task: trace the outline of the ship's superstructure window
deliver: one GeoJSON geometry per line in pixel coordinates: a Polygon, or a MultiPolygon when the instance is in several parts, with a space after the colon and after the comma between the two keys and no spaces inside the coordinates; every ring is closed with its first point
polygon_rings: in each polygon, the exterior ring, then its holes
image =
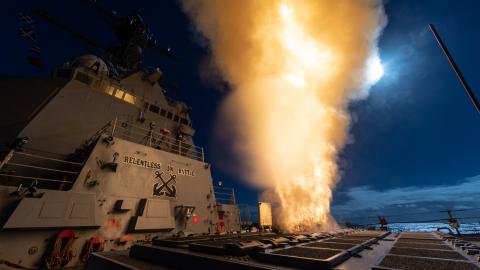
{"type": "Polygon", "coordinates": [[[91,83],[93,79],[88,75],[82,72],[77,72],[76,76],[75,77],[76,80],[86,84],[91,84],[91,83]]]}
{"type": "MultiPolygon", "coordinates": [[[[105,91],[106,93],[124,101],[131,104],[135,105],[136,103],[137,98],[133,95],[129,93],[124,90],[122,90],[119,88],[112,86],[107,86],[105,91]]],[[[147,102],[146,107],[148,107],[148,103],[147,102]]]]}
{"type": "Polygon", "coordinates": [[[125,93],[124,99],[123,100],[131,104],[135,104],[135,98],[136,100],[135,96],[132,95],[128,93],[125,93]]]}
{"type": "Polygon", "coordinates": [[[101,85],[102,81],[100,80],[94,80],[92,84],[90,85],[94,88],[101,89],[101,85]]]}
{"type": "Polygon", "coordinates": [[[109,86],[106,87],[105,92],[110,95],[113,95],[115,89],[114,87],[109,85],[109,86]]]}
{"type": "MultiPolygon", "coordinates": [[[[171,112],[170,112],[165,109],[164,109],[152,104],[145,103],[145,108],[148,108],[150,111],[151,112],[158,114],[163,117],[165,117],[171,120],[181,124],[191,126],[191,124],[189,120],[185,118],[181,118],[180,116],[175,114],[175,115],[171,112]]],[[[127,97],[128,93],[127,93],[124,99],[124,101],[127,97]]]]}
{"type": "Polygon", "coordinates": [[[119,99],[123,99],[123,97],[125,93],[125,92],[119,89],[116,89],[114,96],[119,99]]]}
{"type": "Polygon", "coordinates": [[[95,89],[102,91],[111,96],[113,96],[118,99],[122,100],[128,103],[135,105],[136,101],[136,97],[118,86],[112,84],[108,81],[101,79],[97,79],[81,71],[77,71],[75,77],[76,80],[86,84],[95,89]]]}
{"type": "MultiPolygon", "coordinates": [[[[76,71],[75,79],[109,95],[133,105],[142,106],[138,102],[138,97],[126,91],[118,85],[112,84],[109,80],[105,80],[101,78],[96,78],[99,76],[93,75],[93,76],[81,71],[76,71]]],[[[158,106],[145,102],[145,108],[152,112],[157,114],[170,120],[174,121],[183,125],[191,126],[191,122],[187,119],[186,119],[167,110],[158,106]]],[[[165,97],[170,105],[174,104],[176,101],[171,100],[167,97],[165,97]]]]}
{"type": "Polygon", "coordinates": [[[156,113],[158,113],[160,109],[159,107],[151,104],[150,107],[150,111],[156,113]]]}

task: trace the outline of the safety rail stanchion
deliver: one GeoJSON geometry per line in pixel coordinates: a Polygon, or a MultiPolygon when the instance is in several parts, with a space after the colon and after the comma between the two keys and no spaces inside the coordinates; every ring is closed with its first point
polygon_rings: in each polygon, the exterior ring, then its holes
{"type": "Polygon", "coordinates": [[[7,164],[13,156],[15,154],[15,150],[13,149],[11,149],[6,155],[0,163],[0,171],[3,167],[3,166],[7,164]]]}
{"type": "Polygon", "coordinates": [[[115,136],[114,135],[116,129],[117,119],[116,117],[113,122],[112,133],[111,131],[111,136],[115,136]]]}

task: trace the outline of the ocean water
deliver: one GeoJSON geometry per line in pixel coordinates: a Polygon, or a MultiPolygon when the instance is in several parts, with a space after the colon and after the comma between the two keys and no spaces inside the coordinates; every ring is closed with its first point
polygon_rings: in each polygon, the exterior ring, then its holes
{"type": "MultiPolygon", "coordinates": [[[[442,232],[449,233],[448,229],[454,232],[456,231],[447,224],[443,223],[393,223],[388,225],[388,227],[391,231],[396,232],[412,231],[427,232],[437,231],[438,228],[442,228],[442,232]]],[[[461,234],[480,234],[480,223],[461,223],[459,230],[461,234]]]]}

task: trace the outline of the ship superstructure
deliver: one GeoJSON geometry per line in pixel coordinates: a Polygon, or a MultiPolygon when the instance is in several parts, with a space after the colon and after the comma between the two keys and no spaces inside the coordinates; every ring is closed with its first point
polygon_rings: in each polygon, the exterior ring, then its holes
{"type": "MultiPolygon", "coordinates": [[[[24,108],[29,111],[10,115],[20,118],[13,121],[16,132],[8,131],[10,136],[14,135],[2,157],[0,168],[0,244],[0,267],[53,268],[83,265],[92,253],[105,250],[125,250],[137,242],[180,235],[226,233],[240,230],[239,210],[235,204],[233,191],[223,191],[231,196],[220,204],[216,198],[209,164],[205,159],[203,148],[195,145],[193,139],[195,131],[189,115],[191,108],[184,103],[167,98],[158,81],[163,77],[160,69],[146,69],[141,65],[142,55],[135,54],[150,46],[152,39],[137,13],[127,24],[130,28],[120,27],[124,41],[120,46],[106,52],[102,58],[89,54],[78,57],[56,68],[51,79],[45,79],[43,84],[34,78],[3,77],[2,85],[22,94],[42,89],[42,99],[24,108]]],[[[47,13],[36,11],[40,15],[59,26],[47,13]]],[[[116,17],[108,17],[112,22],[116,17]]]]}

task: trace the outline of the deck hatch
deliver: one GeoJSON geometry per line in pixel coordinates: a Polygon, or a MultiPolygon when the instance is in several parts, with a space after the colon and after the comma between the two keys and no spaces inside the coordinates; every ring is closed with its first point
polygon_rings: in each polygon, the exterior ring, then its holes
{"type": "Polygon", "coordinates": [[[472,263],[466,261],[452,260],[442,259],[426,258],[410,256],[391,255],[387,255],[378,266],[372,267],[372,270],[417,270],[421,269],[458,270],[478,270],[478,268],[472,263]]]}

